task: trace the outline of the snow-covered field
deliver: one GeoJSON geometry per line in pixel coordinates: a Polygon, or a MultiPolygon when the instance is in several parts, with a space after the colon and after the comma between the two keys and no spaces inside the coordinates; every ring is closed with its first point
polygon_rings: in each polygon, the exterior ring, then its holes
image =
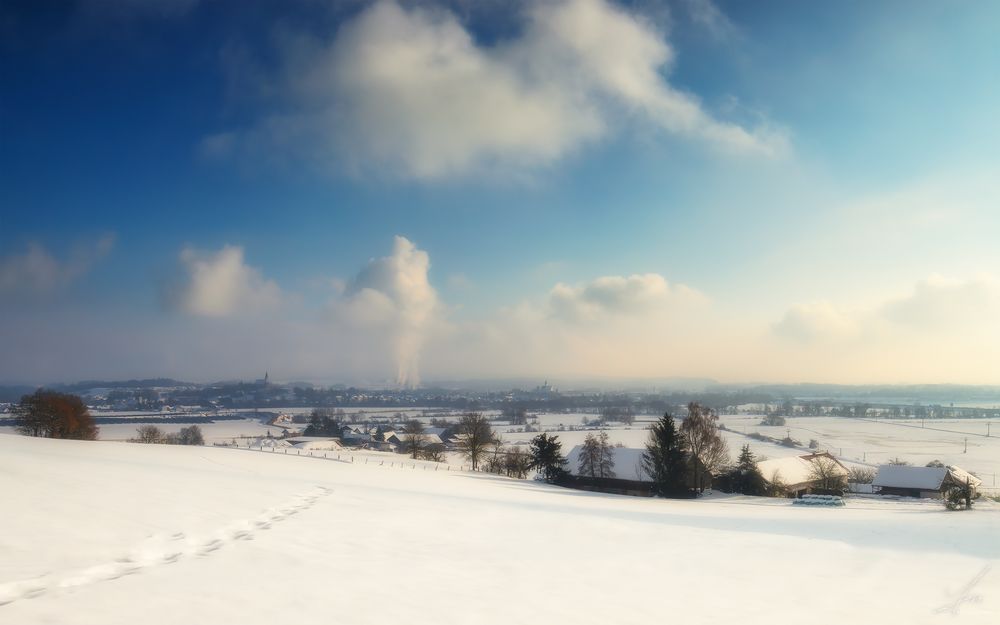
{"type": "MultiPolygon", "coordinates": [[[[886,464],[889,459],[897,457],[921,467],[934,459],[975,472],[983,481],[984,489],[1000,488],[1000,424],[991,424],[988,429],[986,420],[927,420],[922,428],[920,421],[881,420],[877,421],[830,417],[788,417],[786,426],[760,426],[761,416],[720,416],[720,422],[735,433],[758,433],[777,438],[784,438],[786,433],[805,444],[815,438],[821,447],[845,459],[861,461],[871,464],[886,464]]],[[[778,457],[782,448],[766,443],[753,443],[754,452],[778,457]]],[[[748,439],[730,434],[730,449],[748,439]]]]}
{"type": "Polygon", "coordinates": [[[964,623],[995,623],[1000,615],[1000,509],[985,504],[972,512],[950,513],[937,505],[853,500],[843,509],[802,509],[782,500],[731,498],[673,501],[598,495],[487,475],[380,466],[234,449],[42,440],[0,435],[0,485],[7,501],[0,519],[0,622],[13,624],[192,623],[458,623],[759,623],[954,623],[953,610],[964,623]]]}

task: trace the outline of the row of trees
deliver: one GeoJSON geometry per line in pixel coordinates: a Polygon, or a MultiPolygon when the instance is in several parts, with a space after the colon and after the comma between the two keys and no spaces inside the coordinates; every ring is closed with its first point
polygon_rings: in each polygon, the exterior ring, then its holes
{"type": "Polygon", "coordinates": [[[158,427],[154,425],[141,425],[137,430],[137,436],[129,441],[138,443],[157,444],[196,445],[204,445],[204,440],[203,435],[200,429],[197,425],[193,425],[183,428],[179,432],[173,433],[166,433],[158,427]]]}

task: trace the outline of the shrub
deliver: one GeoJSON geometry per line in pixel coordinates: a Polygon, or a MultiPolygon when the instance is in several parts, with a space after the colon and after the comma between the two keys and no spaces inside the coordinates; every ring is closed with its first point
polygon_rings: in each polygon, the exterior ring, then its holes
{"type": "Polygon", "coordinates": [[[65,439],[96,440],[99,430],[82,399],[76,395],[66,394],[38,389],[34,394],[22,396],[21,400],[14,408],[15,426],[18,433],[30,436],[65,439]]]}
{"type": "Polygon", "coordinates": [[[949,510],[962,510],[971,508],[972,504],[972,499],[966,487],[962,486],[954,486],[945,491],[944,501],[945,507],[949,510]]]}

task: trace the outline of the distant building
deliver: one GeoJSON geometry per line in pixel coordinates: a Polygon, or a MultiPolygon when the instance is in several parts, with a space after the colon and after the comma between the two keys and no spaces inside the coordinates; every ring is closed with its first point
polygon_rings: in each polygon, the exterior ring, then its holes
{"type": "Polygon", "coordinates": [[[923,498],[942,498],[947,490],[955,486],[970,486],[974,493],[982,483],[980,479],[958,467],[953,466],[939,467],[920,467],[893,465],[883,465],[878,467],[878,471],[872,483],[873,489],[876,494],[923,498]]]}

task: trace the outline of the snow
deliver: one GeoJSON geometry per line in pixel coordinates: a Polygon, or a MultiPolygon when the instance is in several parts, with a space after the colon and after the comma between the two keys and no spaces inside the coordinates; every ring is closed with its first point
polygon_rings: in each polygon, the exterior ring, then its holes
{"type": "Polygon", "coordinates": [[[879,467],[875,478],[872,482],[873,486],[883,486],[932,490],[938,490],[947,474],[948,470],[943,467],[920,467],[884,465],[879,467]]]}
{"type": "Polygon", "coordinates": [[[942,623],[954,609],[964,624],[995,623],[1000,613],[1000,510],[984,502],[969,512],[946,512],[940,504],[849,499],[844,508],[794,507],[787,500],[726,496],[677,501],[602,495],[482,474],[437,470],[420,463],[368,464],[245,449],[42,440],[0,434],[0,487],[6,499],[0,520],[0,622],[21,625],[60,623],[160,625],[177,622],[262,624],[506,624],[514,623],[641,624],[671,620],[695,623],[871,622],[942,623]],[[369,600],[388,592],[392,601],[369,600]]]}
{"type": "MultiPolygon", "coordinates": [[[[802,457],[797,456],[772,459],[759,462],[757,467],[766,480],[771,481],[776,472],[783,483],[790,486],[810,482],[816,465],[812,461],[802,457]]],[[[839,467],[833,467],[832,472],[846,476],[847,471],[839,467]]]]}
{"type": "MultiPolygon", "coordinates": [[[[611,450],[614,461],[613,471],[615,478],[626,480],[645,481],[649,480],[646,472],[643,468],[642,459],[645,449],[641,448],[612,447],[611,450]]],[[[580,455],[583,447],[582,445],[575,445],[566,456],[567,460],[566,468],[571,474],[580,475],[579,470],[580,455]]]]}
{"type": "Polygon", "coordinates": [[[922,424],[919,420],[866,420],[837,417],[789,417],[785,426],[759,426],[761,416],[723,415],[719,421],[732,431],[727,435],[731,452],[735,453],[743,443],[750,443],[754,453],[775,457],[806,454],[806,450],[786,448],[770,443],[754,441],[743,435],[756,432],[780,439],[790,433],[792,437],[805,443],[816,438],[820,450],[827,450],[848,466],[853,461],[875,467],[897,457],[916,466],[923,466],[935,459],[946,465],[954,465],[974,473],[983,480],[982,490],[1000,494],[1000,424],[984,420],[928,420],[922,424]]]}
{"type": "Polygon", "coordinates": [[[873,482],[873,486],[880,486],[929,490],[939,490],[943,481],[950,472],[955,480],[960,483],[967,480],[974,486],[979,486],[982,481],[957,467],[922,467],[887,465],[880,466],[873,482]]]}

